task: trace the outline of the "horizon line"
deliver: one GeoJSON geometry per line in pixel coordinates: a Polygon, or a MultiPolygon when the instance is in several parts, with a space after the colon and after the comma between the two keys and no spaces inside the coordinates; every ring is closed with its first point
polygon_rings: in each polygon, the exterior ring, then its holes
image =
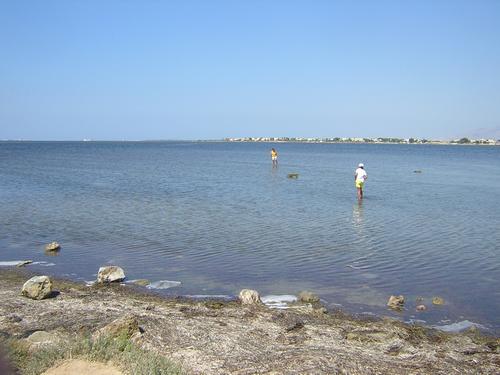
{"type": "Polygon", "coordinates": [[[490,138],[480,138],[466,137],[443,139],[410,137],[406,138],[389,136],[380,136],[378,137],[233,137],[194,139],[178,138],[164,139],[160,138],[156,139],[93,139],[89,138],[77,139],[6,139],[0,139],[0,142],[260,142],[267,143],[271,142],[290,143],[310,142],[321,141],[331,143],[339,143],[352,141],[359,143],[370,143],[363,140],[375,140],[382,139],[391,140],[389,139],[406,141],[411,139],[430,142],[450,142],[462,139],[469,139],[470,141],[483,140],[491,140],[500,141],[500,139],[490,138]]]}

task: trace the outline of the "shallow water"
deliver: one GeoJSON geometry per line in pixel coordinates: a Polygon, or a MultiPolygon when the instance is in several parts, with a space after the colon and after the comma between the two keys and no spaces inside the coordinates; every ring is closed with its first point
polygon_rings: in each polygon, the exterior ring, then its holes
{"type": "Polygon", "coordinates": [[[350,312],[385,314],[442,325],[466,320],[481,324],[493,331],[500,332],[500,199],[500,146],[471,147],[426,145],[258,144],[176,142],[3,142],[0,149],[0,261],[30,259],[56,265],[48,268],[35,264],[28,267],[81,280],[94,279],[99,267],[106,264],[121,265],[129,279],[148,278],[152,283],[164,280],[178,281],[182,284],[160,291],[166,294],[201,295],[236,295],[241,288],[258,289],[263,295],[295,294],[304,289],[314,290],[333,307],[340,304],[350,312]],[[357,203],[353,179],[354,168],[363,161],[369,176],[363,202],[357,203]],[[392,293],[407,296],[407,309],[401,313],[388,312],[384,304],[392,293]],[[44,254],[43,245],[55,240],[63,246],[57,256],[44,254]],[[276,146],[280,156],[279,168],[271,168],[269,148],[276,146]],[[428,308],[423,314],[415,312],[416,297],[421,297],[428,308]],[[444,306],[432,306],[432,296],[442,296],[446,302],[444,306]],[[299,173],[299,179],[287,179],[287,173],[299,173]]]}

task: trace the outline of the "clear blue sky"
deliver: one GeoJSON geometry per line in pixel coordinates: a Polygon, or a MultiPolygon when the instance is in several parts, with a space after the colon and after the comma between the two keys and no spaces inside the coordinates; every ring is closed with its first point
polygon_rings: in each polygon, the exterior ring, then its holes
{"type": "Polygon", "coordinates": [[[254,0],[242,1],[109,1],[4,1],[0,3],[0,139],[214,139],[244,136],[384,136],[442,138],[446,139],[463,136],[500,136],[500,0],[333,1],[254,0]]]}

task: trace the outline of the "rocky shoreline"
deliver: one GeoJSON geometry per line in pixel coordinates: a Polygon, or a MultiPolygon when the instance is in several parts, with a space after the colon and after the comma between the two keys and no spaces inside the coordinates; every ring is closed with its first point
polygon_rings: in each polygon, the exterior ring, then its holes
{"type": "MultiPolygon", "coordinates": [[[[361,320],[341,313],[330,314],[317,303],[302,302],[287,310],[270,309],[262,304],[215,300],[199,301],[180,298],[164,298],[134,286],[107,283],[90,286],[61,279],[52,278],[54,293],[48,298],[37,300],[20,295],[23,285],[33,274],[21,269],[1,269],[0,275],[0,335],[4,338],[26,340],[36,332],[59,337],[68,337],[75,334],[94,335],[116,319],[133,319],[139,328],[134,335],[134,342],[146,350],[165,356],[181,366],[186,373],[200,374],[500,374],[500,338],[482,336],[476,329],[458,334],[450,334],[414,325],[408,325],[392,319],[361,320]]],[[[255,296],[247,293],[250,300],[255,300],[255,296]]]]}

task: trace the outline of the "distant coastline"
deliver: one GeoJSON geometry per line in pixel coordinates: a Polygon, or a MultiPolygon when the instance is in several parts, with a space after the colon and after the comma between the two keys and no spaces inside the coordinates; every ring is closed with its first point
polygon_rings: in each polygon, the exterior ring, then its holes
{"type": "Polygon", "coordinates": [[[150,143],[173,142],[194,142],[217,143],[231,142],[238,143],[305,143],[316,144],[320,143],[333,144],[341,143],[350,144],[417,144],[440,145],[463,145],[500,146],[500,139],[473,139],[465,138],[450,140],[435,140],[412,138],[405,139],[401,138],[341,138],[337,137],[333,138],[311,138],[277,137],[242,137],[240,138],[206,139],[155,139],[133,140],[115,140],[93,139],[69,140],[42,140],[20,139],[0,139],[0,142],[6,143],[39,142],[60,142],[58,143],[70,142],[79,143],[83,142],[87,143],[119,143],[123,142],[128,143],[150,143]]]}
{"type": "Polygon", "coordinates": [[[332,138],[304,138],[282,137],[245,137],[243,138],[225,138],[224,141],[229,142],[256,142],[271,143],[275,142],[284,143],[342,143],[381,144],[426,144],[449,145],[500,145],[500,140],[488,139],[475,139],[463,138],[451,140],[434,140],[415,138],[409,138],[405,139],[401,138],[387,138],[383,137],[373,138],[342,138],[338,137],[332,138]]]}

